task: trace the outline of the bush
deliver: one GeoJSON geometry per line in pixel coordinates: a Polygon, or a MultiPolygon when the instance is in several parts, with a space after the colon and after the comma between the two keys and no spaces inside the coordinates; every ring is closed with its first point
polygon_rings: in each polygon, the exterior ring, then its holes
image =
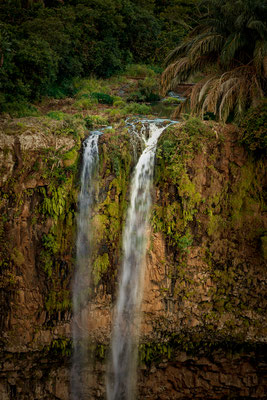
{"type": "Polygon", "coordinates": [[[100,125],[108,125],[108,120],[100,115],[90,115],[84,118],[85,124],[88,129],[92,129],[95,126],[100,125]]]}
{"type": "Polygon", "coordinates": [[[90,96],[97,99],[99,103],[104,104],[112,105],[114,100],[113,97],[107,94],[103,93],[99,93],[93,92],[90,96]]]}
{"type": "Polygon", "coordinates": [[[143,115],[150,114],[151,112],[151,107],[144,104],[132,103],[129,104],[125,106],[127,107],[124,107],[123,112],[125,114],[139,114],[143,115]]]}
{"type": "Polygon", "coordinates": [[[160,97],[158,93],[159,91],[159,84],[158,79],[153,70],[153,76],[144,76],[144,79],[139,79],[138,84],[138,90],[135,91],[130,94],[127,98],[128,101],[139,102],[151,102],[160,100],[160,97]]]}
{"type": "Polygon", "coordinates": [[[97,99],[95,98],[89,97],[85,97],[85,96],[75,102],[73,105],[73,106],[79,110],[88,110],[92,108],[96,103],[97,105],[97,99]]]}
{"type": "Polygon", "coordinates": [[[189,136],[198,136],[196,135],[204,136],[208,136],[212,134],[212,132],[210,128],[198,118],[196,117],[190,117],[189,115],[189,117],[186,121],[184,126],[183,129],[189,136]]]}
{"type": "Polygon", "coordinates": [[[77,92],[77,90],[74,85],[72,80],[68,80],[66,79],[59,83],[55,82],[47,86],[46,93],[47,97],[52,97],[58,99],[62,99],[66,97],[73,97],[77,92]]]}
{"type": "Polygon", "coordinates": [[[181,102],[181,100],[175,97],[168,97],[162,100],[164,104],[180,104],[181,102]]]}
{"type": "Polygon", "coordinates": [[[64,119],[66,116],[66,114],[60,111],[52,111],[48,113],[47,112],[47,116],[52,119],[59,120],[64,120],[64,119]]]}
{"type": "Polygon", "coordinates": [[[135,64],[129,64],[131,65],[127,65],[126,70],[125,68],[124,74],[129,76],[137,78],[154,77],[156,74],[154,70],[149,67],[145,65],[135,64]]]}
{"type": "Polygon", "coordinates": [[[1,105],[1,99],[0,102],[0,111],[8,113],[11,117],[21,118],[24,117],[36,117],[40,116],[40,114],[37,108],[30,104],[25,102],[17,102],[7,103],[3,102],[1,105]]]}
{"type": "Polygon", "coordinates": [[[103,88],[104,84],[104,82],[102,79],[98,79],[94,77],[89,77],[91,78],[81,79],[77,79],[79,78],[74,79],[73,85],[77,91],[77,93],[76,97],[78,98],[85,95],[88,96],[92,93],[95,92],[101,92],[105,91],[105,88],[103,88]]]}
{"type": "Polygon", "coordinates": [[[124,108],[126,106],[126,102],[122,100],[116,100],[116,102],[115,100],[113,104],[114,106],[115,107],[120,108],[124,108]]]}
{"type": "Polygon", "coordinates": [[[159,85],[157,77],[153,76],[151,77],[146,77],[144,80],[140,81],[138,86],[141,93],[144,97],[146,102],[147,101],[156,101],[160,99],[160,97],[158,93],[159,89],[159,85]]]}
{"type": "Polygon", "coordinates": [[[133,92],[127,97],[127,101],[132,102],[144,102],[145,100],[145,95],[143,94],[139,91],[135,91],[133,92]]]}

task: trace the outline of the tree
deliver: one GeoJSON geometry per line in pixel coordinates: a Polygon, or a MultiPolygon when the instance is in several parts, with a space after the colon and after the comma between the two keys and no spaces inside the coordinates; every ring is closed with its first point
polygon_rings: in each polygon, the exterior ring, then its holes
{"type": "Polygon", "coordinates": [[[248,107],[257,105],[263,96],[266,89],[267,65],[267,30],[266,19],[267,5],[261,0],[206,0],[201,3],[207,7],[199,23],[184,41],[169,54],[166,61],[168,65],[162,76],[162,82],[163,92],[174,88],[178,84],[186,81],[197,73],[202,73],[203,78],[194,86],[188,99],[192,112],[204,115],[206,111],[213,113],[220,119],[226,121],[230,113],[234,112],[236,117],[240,117],[248,107]]]}

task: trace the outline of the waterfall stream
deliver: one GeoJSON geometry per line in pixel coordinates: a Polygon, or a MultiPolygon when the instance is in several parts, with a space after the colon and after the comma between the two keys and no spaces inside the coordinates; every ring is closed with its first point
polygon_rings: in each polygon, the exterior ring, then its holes
{"type": "Polygon", "coordinates": [[[90,286],[91,274],[90,262],[93,236],[90,226],[90,219],[97,192],[97,186],[95,178],[95,174],[98,166],[98,144],[99,132],[93,133],[84,141],[83,160],[81,179],[81,188],[79,196],[79,205],[77,223],[76,263],[76,267],[73,285],[73,322],[72,326],[73,348],[73,352],[71,376],[71,396],[72,400],[79,400],[88,399],[87,392],[89,371],[91,362],[90,357],[88,331],[90,286]]]}
{"type": "Polygon", "coordinates": [[[118,298],[116,307],[112,337],[111,356],[107,379],[107,396],[108,400],[133,400],[135,397],[137,354],[138,350],[138,339],[140,319],[140,307],[143,289],[142,286],[144,270],[146,244],[149,213],[151,204],[151,197],[150,193],[153,175],[155,154],[158,139],[163,131],[168,125],[163,126],[163,121],[142,121],[138,121],[138,127],[131,123],[132,135],[143,143],[144,150],[140,156],[135,168],[131,184],[130,202],[123,239],[123,262],[119,286],[118,298]],[[140,122],[143,123],[140,130],[140,122]]]}

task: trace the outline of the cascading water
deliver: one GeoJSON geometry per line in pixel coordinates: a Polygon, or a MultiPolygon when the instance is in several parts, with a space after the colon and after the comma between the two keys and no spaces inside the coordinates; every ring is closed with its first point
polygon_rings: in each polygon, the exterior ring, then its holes
{"type": "Polygon", "coordinates": [[[142,283],[143,279],[146,243],[146,233],[151,201],[150,191],[153,175],[156,147],[158,139],[166,126],[162,126],[162,122],[142,121],[142,129],[138,129],[132,124],[133,135],[143,141],[145,148],[140,157],[137,163],[132,180],[131,187],[130,204],[126,221],[123,240],[123,262],[113,330],[110,365],[107,380],[107,396],[108,400],[131,400],[135,398],[135,388],[139,325],[140,306],[142,298],[142,283]]]}
{"type": "Polygon", "coordinates": [[[90,374],[90,363],[89,339],[88,334],[90,285],[91,275],[90,258],[92,247],[92,240],[93,236],[90,227],[90,219],[97,192],[97,187],[95,179],[95,175],[98,164],[98,144],[99,132],[93,133],[84,141],[83,162],[81,178],[81,188],[79,196],[79,211],[77,221],[76,268],[73,285],[73,322],[72,327],[73,347],[73,354],[71,376],[71,396],[72,400],[80,400],[87,399],[88,377],[90,374]]]}

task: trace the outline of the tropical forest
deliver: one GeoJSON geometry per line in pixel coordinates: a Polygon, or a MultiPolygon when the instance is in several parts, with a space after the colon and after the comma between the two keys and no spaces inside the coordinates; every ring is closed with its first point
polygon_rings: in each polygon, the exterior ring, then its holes
{"type": "Polygon", "coordinates": [[[267,359],[266,283],[267,240],[266,165],[267,135],[267,0],[0,0],[0,367],[0,400],[235,400],[266,399],[267,359]]]}

